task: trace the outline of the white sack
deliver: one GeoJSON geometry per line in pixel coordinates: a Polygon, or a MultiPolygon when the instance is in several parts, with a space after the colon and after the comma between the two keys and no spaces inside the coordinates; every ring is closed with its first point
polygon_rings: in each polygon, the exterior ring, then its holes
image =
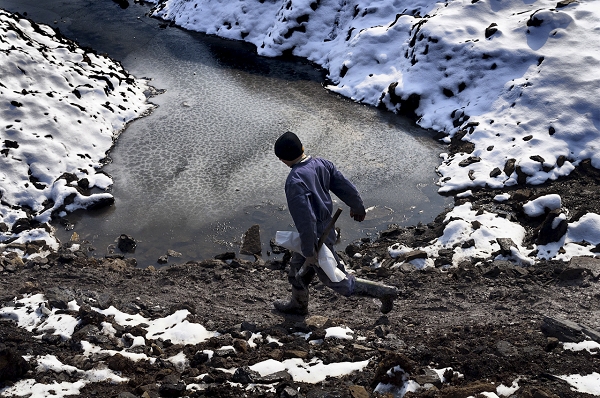
{"type": "MultiPolygon", "coordinates": [[[[345,279],[346,275],[337,267],[337,262],[332,252],[326,245],[323,244],[318,254],[318,265],[332,282],[339,282],[345,279]]],[[[275,242],[277,245],[301,254],[301,240],[298,232],[288,231],[277,231],[275,237],[275,242]]]]}

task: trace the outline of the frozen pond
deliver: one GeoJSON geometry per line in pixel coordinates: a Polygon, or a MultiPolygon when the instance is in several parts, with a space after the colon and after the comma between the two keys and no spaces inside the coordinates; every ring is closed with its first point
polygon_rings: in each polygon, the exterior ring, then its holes
{"type": "MultiPolygon", "coordinates": [[[[105,210],[74,215],[70,219],[80,236],[93,242],[101,256],[120,234],[128,234],[140,241],[134,255],[141,266],[151,265],[169,249],[183,253],[182,261],[211,257],[221,252],[238,250],[241,234],[253,224],[260,224],[265,259],[269,242],[277,229],[291,229],[283,188],[288,169],[273,156],[272,147],[276,138],[288,129],[302,137],[307,153],[330,159],[356,184],[367,206],[375,206],[362,224],[351,222],[347,206],[339,223],[343,240],[340,249],[354,239],[374,235],[391,223],[407,225],[431,221],[450,201],[437,194],[435,167],[444,148],[431,138],[432,134],[397,116],[341,98],[323,90],[323,73],[301,60],[266,59],[255,56],[251,46],[178,29],[146,16],[149,7],[132,3],[125,10],[113,1],[0,0],[0,7],[58,27],[64,35],[120,61],[135,77],[149,77],[153,86],[167,91],[151,100],[159,106],[153,114],[130,125],[109,155],[114,161],[104,169],[114,178],[115,207],[105,210]]],[[[61,230],[58,236],[64,241],[73,232],[61,230]]]]}

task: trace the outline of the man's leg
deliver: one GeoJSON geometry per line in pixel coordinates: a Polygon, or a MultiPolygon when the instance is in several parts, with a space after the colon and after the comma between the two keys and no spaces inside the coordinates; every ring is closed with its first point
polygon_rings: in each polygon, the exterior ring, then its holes
{"type": "Polygon", "coordinates": [[[296,277],[297,272],[304,263],[305,259],[302,255],[294,252],[289,264],[290,267],[288,275],[288,280],[292,286],[292,296],[288,302],[276,301],[274,304],[275,309],[281,312],[289,314],[306,315],[308,312],[308,307],[309,295],[308,286],[314,277],[316,271],[311,267],[306,274],[302,276],[299,281],[296,277]]]}
{"type": "Polygon", "coordinates": [[[385,314],[390,312],[393,308],[393,301],[398,297],[398,290],[394,287],[389,286],[379,283],[359,278],[355,278],[352,274],[347,273],[341,261],[335,252],[333,247],[330,247],[338,263],[338,268],[346,274],[346,279],[339,282],[332,282],[320,268],[317,269],[317,274],[322,283],[329,287],[336,292],[342,295],[347,296],[353,295],[374,297],[379,299],[382,303],[379,311],[385,314]]]}

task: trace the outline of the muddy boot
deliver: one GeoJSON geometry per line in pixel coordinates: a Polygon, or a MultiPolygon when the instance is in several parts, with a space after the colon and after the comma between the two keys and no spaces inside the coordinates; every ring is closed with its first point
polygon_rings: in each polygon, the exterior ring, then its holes
{"type": "Polygon", "coordinates": [[[394,287],[389,286],[379,283],[359,278],[356,278],[354,290],[354,294],[362,296],[368,296],[378,298],[382,303],[380,310],[381,313],[386,314],[390,312],[393,308],[393,301],[398,297],[398,290],[394,287]]]}
{"type": "Polygon", "coordinates": [[[309,296],[308,289],[299,289],[293,286],[292,287],[292,294],[291,298],[289,302],[278,301],[274,302],[274,306],[277,311],[288,314],[305,315],[308,313],[308,306],[309,296]]]}

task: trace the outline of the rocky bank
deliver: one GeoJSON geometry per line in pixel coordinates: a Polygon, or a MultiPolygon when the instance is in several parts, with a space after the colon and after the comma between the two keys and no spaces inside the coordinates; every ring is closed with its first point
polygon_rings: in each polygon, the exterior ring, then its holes
{"type": "MultiPolygon", "coordinates": [[[[137,268],[133,259],[93,257],[87,242],[67,241],[55,252],[43,259],[25,260],[14,254],[1,258],[0,307],[12,306],[23,294],[44,293],[50,308],[58,308],[80,320],[72,338],[65,340],[47,332],[41,338],[20,328],[8,318],[0,321],[0,388],[7,387],[21,379],[32,378],[46,384],[77,380],[77,373],[39,371],[34,361],[23,360],[48,353],[81,370],[105,365],[130,380],[124,383],[92,383],[83,388],[80,397],[157,397],[161,396],[230,397],[353,397],[386,396],[373,391],[381,383],[399,387],[412,379],[422,387],[404,397],[484,397],[486,392],[498,393],[498,385],[518,387],[510,397],[582,397],[591,395],[577,391],[559,376],[599,372],[600,360],[596,350],[569,351],[565,342],[600,341],[600,258],[576,257],[567,262],[541,260],[530,266],[487,258],[474,258],[453,267],[436,266],[419,270],[404,261],[410,256],[424,256],[419,250],[392,259],[387,249],[394,242],[418,248],[442,233],[445,215],[440,215],[433,223],[405,228],[392,226],[375,241],[356,242],[339,253],[356,275],[396,286],[402,291],[391,314],[382,317],[374,300],[360,297],[341,297],[314,281],[312,286],[308,317],[284,316],[274,311],[271,303],[290,294],[285,272],[287,256],[276,247],[270,248],[268,256],[258,256],[252,262],[229,255],[157,268],[137,268]],[[89,341],[105,349],[123,349],[132,345],[131,336],[146,336],[144,327],[125,328],[90,308],[107,308],[111,305],[131,314],[141,314],[150,319],[163,317],[183,308],[189,311],[188,319],[219,333],[201,344],[183,346],[158,339],[132,349],[157,360],[133,362],[119,354],[82,355],[81,341],[89,341]],[[297,382],[285,371],[262,377],[247,367],[267,359],[281,360],[290,358],[320,358],[325,363],[370,361],[363,371],[313,384],[297,382]],[[353,339],[324,338],[326,327],[345,326],[354,331],[353,339]],[[188,366],[177,366],[165,359],[183,351],[189,360],[188,366]],[[112,323],[117,332],[113,339],[100,333],[102,322],[112,323]],[[276,338],[279,344],[264,338],[253,339],[254,347],[248,342],[255,333],[276,338]],[[68,310],[67,302],[77,300],[79,311],[68,310]],[[201,353],[208,348],[216,351],[212,359],[201,353]],[[203,389],[185,389],[188,385],[202,383],[203,389]],[[433,369],[448,369],[441,379],[433,369]],[[374,257],[380,258],[380,267],[372,268],[374,257]],[[235,350],[219,349],[231,345],[235,350]]],[[[547,185],[509,189],[510,200],[500,203],[491,200],[499,191],[478,190],[469,199],[477,207],[520,222],[528,230],[525,245],[544,238],[543,225],[549,214],[531,219],[521,212],[524,201],[550,193],[560,193],[570,218],[598,210],[598,171],[584,165],[567,178],[547,185]]],[[[456,198],[457,205],[467,200],[456,198]]]]}

